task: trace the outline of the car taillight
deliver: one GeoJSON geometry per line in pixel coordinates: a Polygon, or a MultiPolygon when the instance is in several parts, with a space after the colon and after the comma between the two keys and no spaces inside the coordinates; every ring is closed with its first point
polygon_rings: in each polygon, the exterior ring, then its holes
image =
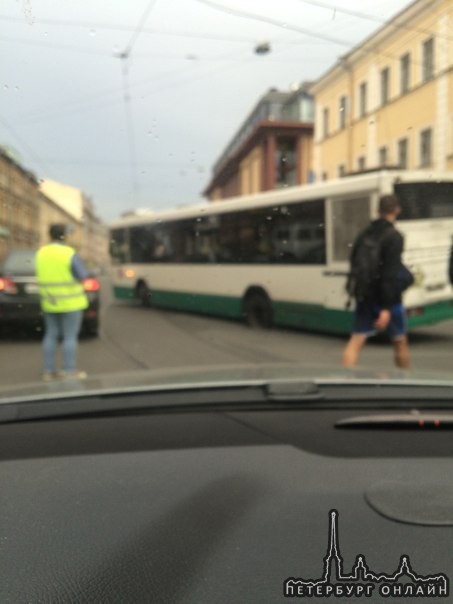
{"type": "Polygon", "coordinates": [[[0,293],[17,294],[18,290],[15,284],[11,279],[3,277],[0,277],[0,293]]]}
{"type": "Polygon", "coordinates": [[[97,279],[92,278],[88,278],[83,281],[83,284],[85,291],[89,292],[98,291],[100,288],[99,281],[98,283],[97,279]]]}

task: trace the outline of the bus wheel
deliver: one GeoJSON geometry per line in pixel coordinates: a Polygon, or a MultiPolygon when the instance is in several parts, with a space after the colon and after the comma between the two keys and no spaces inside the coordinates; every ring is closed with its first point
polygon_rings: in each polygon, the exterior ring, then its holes
{"type": "Polygon", "coordinates": [[[137,298],[141,301],[140,302],[143,307],[149,307],[150,305],[150,297],[151,293],[150,290],[147,285],[144,281],[142,281],[137,285],[136,294],[137,298]]]}
{"type": "Polygon", "coordinates": [[[256,291],[247,294],[244,303],[244,311],[247,324],[251,327],[268,328],[272,327],[273,318],[273,314],[271,302],[268,296],[263,292],[256,291]]]}

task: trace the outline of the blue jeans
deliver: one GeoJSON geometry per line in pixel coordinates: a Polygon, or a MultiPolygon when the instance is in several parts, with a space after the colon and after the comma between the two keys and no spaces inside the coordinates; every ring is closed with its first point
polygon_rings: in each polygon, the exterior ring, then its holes
{"type": "Polygon", "coordinates": [[[43,341],[43,346],[44,368],[45,372],[52,373],[56,371],[55,360],[57,345],[60,338],[62,338],[63,354],[63,371],[74,371],[76,368],[76,362],[77,342],[83,316],[83,311],[76,311],[61,313],[43,313],[45,328],[45,333],[43,341]]]}

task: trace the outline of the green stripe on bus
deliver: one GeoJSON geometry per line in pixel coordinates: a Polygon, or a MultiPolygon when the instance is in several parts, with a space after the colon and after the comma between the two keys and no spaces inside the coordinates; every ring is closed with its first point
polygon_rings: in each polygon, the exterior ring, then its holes
{"type": "Polygon", "coordinates": [[[453,300],[448,300],[423,306],[423,311],[421,315],[411,316],[408,319],[409,328],[419,327],[420,326],[433,324],[445,320],[453,319],[453,300]]]}
{"type": "Polygon", "coordinates": [[[113,290],[114,296],[117,299],[124,299],[128,300],[136,298],[135,297],[135,289],[130,287],[113,286],[113,290]]]}
{"type": "Polygon", "coordinates": [[[241,318],[242,314],[242,302],[239,298],[226,296],[165,291],[157,291],[153,290],[151,300],[152,305],[179,310],[197,312],[205,314],[209,314],[231,318],[241,318]]]}
{"type": "MultiPolygon", "coordinates": [[[[348,334],[352,326],[352,312],[345,309],[330,309],[317,304],[294,303],[277,301],[273,303],[275,325],[293,327],[335,334],[348,334]]],[[[238,319],[243,318],[242,301],[239,297],[158,290],[153,290],[151,300],[153,306],[238,319]]],[[[408,318],[409,329],[432,324],[453,318],[453,302],[448,300],[423,306],[422,314],[408,318]]],[[[119,299],[132,299],[136,296],[133,288],[114,286],[114,296],[119,299]]]]}
{"type": "Polygon", "coordinates": [[[312,304],[281,302],[274,302],[274,323],[277,325],[303,328],[323,332],[341,334],[346,334],[350,332],[352,325],[352,312],[345,310],[329,309],[317,304],[312,304]]]}

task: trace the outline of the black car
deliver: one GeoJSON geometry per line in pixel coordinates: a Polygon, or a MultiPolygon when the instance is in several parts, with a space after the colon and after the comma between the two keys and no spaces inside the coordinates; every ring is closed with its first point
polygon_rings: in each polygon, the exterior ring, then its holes
{"type": "MultiPolygon", "coordinates": [[[[34,258],[36,253],[34,249],[12,250],[7,256],[3,265],[0,269],[0,326],[29,325],[42,326],[42,313],[40,307],[39,291],[36,279],[34,258]]],[[[96,336],[99,328],[99,294],[100,286],[98,280],[93,277],[89,277],[82,282],[89,300],[89,306],[84,312],[82,332],[88,335],[96,336]]]]}

